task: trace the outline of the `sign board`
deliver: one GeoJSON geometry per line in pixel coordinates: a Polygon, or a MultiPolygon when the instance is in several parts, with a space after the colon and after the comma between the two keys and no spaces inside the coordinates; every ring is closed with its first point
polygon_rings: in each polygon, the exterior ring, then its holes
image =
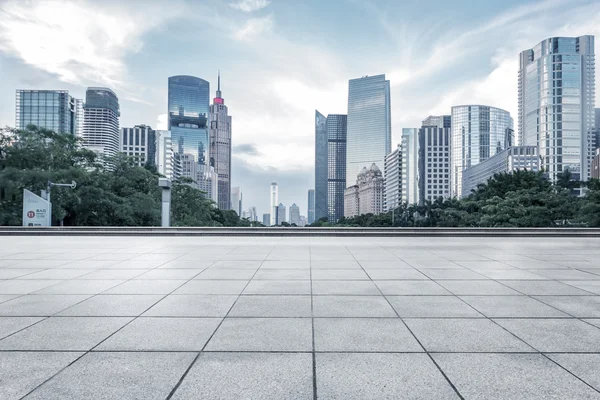
{"type": "Polygon", "coordinates": [[[48,201],[38,196],[26,189],[24,189],[23,198],[23,226],[48,226],[48,220],[50,208],[48,201]]]}

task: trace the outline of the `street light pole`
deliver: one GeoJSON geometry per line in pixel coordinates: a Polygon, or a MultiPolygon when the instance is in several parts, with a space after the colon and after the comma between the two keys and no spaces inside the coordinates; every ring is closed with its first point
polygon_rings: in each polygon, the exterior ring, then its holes
{"type": "Polygon", "coordinates": [[[64,187],[70,187],[71,189],[75,189],[76,187],[76,183],[77,182],[73,181],[69,184],[65,184],[55,183],[48,180],[47,185],[47,190],[46,199],[48,203],[48,226],[52,226],[52,215],[51,194],[51,189],[53,186],[64,187]]]}
{"type": "Polygon", "coordinates": [[[161,227],[170,227],[170,215],[171,193],[171,181],[167,178],[159,178],[158,183],[159,187],[161,187],[162,191],[161,216],[161,227]]]}

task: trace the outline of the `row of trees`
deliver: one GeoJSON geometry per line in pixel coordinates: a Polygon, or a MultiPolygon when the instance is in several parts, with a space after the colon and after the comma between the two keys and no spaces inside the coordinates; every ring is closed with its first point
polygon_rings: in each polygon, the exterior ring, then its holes
{"type": "MultiPolygon", "coordinates": [[[[0,225],[22,225],[23,188],[37,193],[46,188],[48,180],[55,182],[77,182],[77,189],[56,188],[52,190],[53,225],[84,226],[159,226],[161,193],[157,184],[159,175],[153,166],[138,167],[130,158],[119,156],[109,161],[112,168],[106,168],[95,153],[82,147],[81,140],[73,135],[53,132],[31,126],[24,130],[6,129],[0,133],[0,225]]],[[[189,185],[189,180],[175,181],[172,187],[171,221],[173,226],[250,226],[250,221],[241,218],[232,210],[220,210],[199,190],[189,185]]]]}
{"type": "Polygon", "coordinates": [[[421,205],[405,204],[395,210],[377,215],[369,214],[340,219],[337,223],[329,223],[324,219],[315,222],[310,226],[403,227],[545,227],[568,226],[600,227],[600,181],[593,179],[585,183],[573,181],[568,172],[561,176],[556,184],[551,183],[542,172],[517,171],[512,173],[497,174],[485,184],[480,184],[470,196],[461,199],[451,198],[425,202],[421,205]],[[583,185],[587,189],[583,197],[572,196],[574,188],[583,185]]]}

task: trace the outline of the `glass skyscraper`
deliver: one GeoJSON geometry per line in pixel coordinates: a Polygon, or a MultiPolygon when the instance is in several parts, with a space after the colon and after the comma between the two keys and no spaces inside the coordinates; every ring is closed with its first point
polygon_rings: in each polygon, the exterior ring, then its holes
{"type": "Polygon", "coordinates": [[[347,128],[346,182],[346,187],[355,185],[358,173],[365,167],[369,168],[374,162],[378,167],[383,168],[385,158],[391,151],[390,82],[385,79],[385,75],[376,75],[349,80],[347,128]]]}
{"type": "Polygon", "coordinates": [[[594,154],[594,142],[595,70],[594,35],[577,37],[555,37],[544,40],[531,49],[521,52],[519,60],[520,67],[518,77],[519,125],[518,136],[520,145],[531,146],[538,146],[539,154],[542,159],[541,166],[551,179],[555,179],[559,173],[569,170],[575,179],[586,180],[590,178],[590,167],[594,154]]]}
{"type": "Polygon", "coordinates": [[[83,132],[84,146],[89,149],[94,151],[99,154],[106,156],[115,156],[119,151],[119,143],[120,137],[119,124],[120,110],[118,98],[114,92],[110,89],[102,87],[89,87],[86,92],[86,99],[84,107],[84,119],[83,132]]]}
{"type": "Polygon", "coordinates": [[[309,189],[308,194],[308,207],[307,212],[308,224],[312,224],[315,220],[315,190],[313,189],[309,189]]]}
{"type": "Polygon", "coordinates": [[[83,123],[82,101],[69,95],[68,91],[56,90],[16,90],[16,118],[15,125],[16,129],[24,129],[29,125],[34,125],[40,128],[44,128],[59,133],[70,133],[76,135],[81,134],[81,127],[83,123]]]}
{"type": "Polygon", "coordinates": [[[328,115],[326,124],[328,153],[327,163],[328,167],[327,176],[327,189],[328,221],[335,222],[344,216],[344,193],[346,186],[346,162],[347,140],[347,115],[332,114],[334,115],[328,115]]]}
{"type": "Polygon", "coordinates": [[[328,153],[327,118],[319,112],[315,110],[315,221],[328,216],[328,206],[327,195],[328,187],[327,183],[328,175],[328,165],[327,161],[328,157],[328,153]]]}
{"type": "Polygon", "coordinates": [[[199,165],[209,165],[209,132],[208,128],[209,108],[209,82],[196,77],[180,75],[168,77],[168,125],[171,135],[174,148],[179,154],[191,154],[199,165]]]}
{"type": "Polygon", "coordinates": [[[504,150],[512,145],[514,133],[513,128],[513,121],[508,111],[493,107],[480,105],[463,105],[452,107],[451,124],[452,137],[451,142],[451,195],[455,197],[462,197],[462,170],[474,166],[504,150]]]}

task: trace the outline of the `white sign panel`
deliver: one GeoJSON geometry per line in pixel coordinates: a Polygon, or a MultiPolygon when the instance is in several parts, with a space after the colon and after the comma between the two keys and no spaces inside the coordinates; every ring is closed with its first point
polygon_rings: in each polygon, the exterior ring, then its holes
{"type": "Polygon", "coordinates": [[[47,201],[24,188],[23,199],[23,226],[48,226],[48,214],[50,205],[47,201]]]}

